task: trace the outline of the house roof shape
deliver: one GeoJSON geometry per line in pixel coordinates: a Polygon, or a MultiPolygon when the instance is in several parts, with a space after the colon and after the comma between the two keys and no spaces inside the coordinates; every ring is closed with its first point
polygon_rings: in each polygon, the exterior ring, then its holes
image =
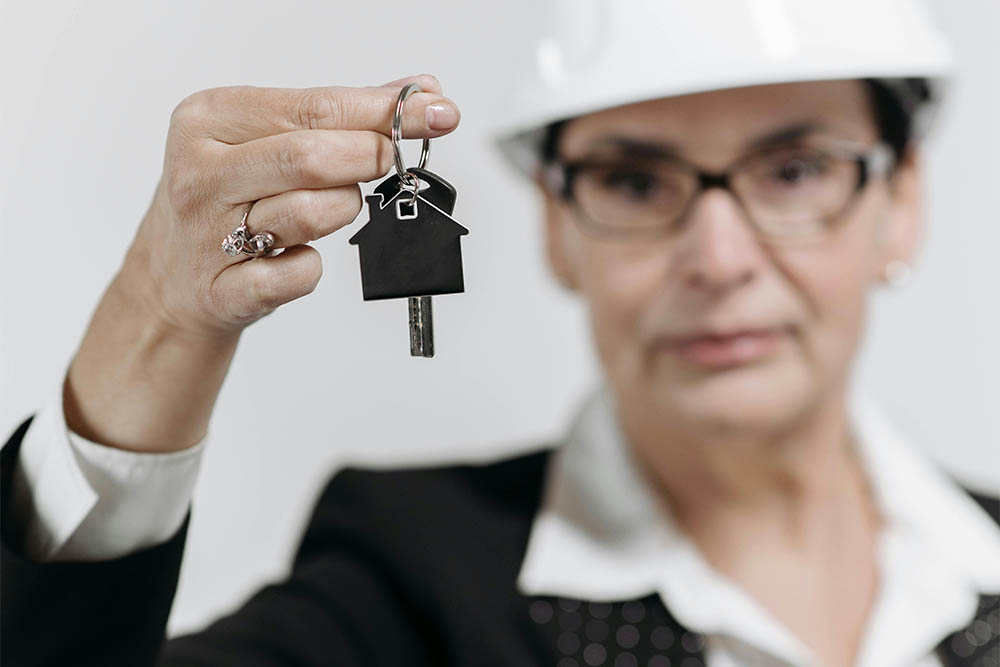
{"type": "MultiPolygon", "coordinates": [[[[398,198],[411,192],[404,189],[398,189],[387,201],[382,193],[377,191],[365,197],[365,201],[369,204],[370,220],[348,240],[350,244],[358,245],[363,243],[372,233],[370,226],[388,221],[393,223],[406,224],[408,220],[398,220],[390,205],[398,198]],[[376,215],[383,211],[387,211],[388,215],[376,215]]],[[[468,235],[469,230],[452,217],[449,213],[423,195],[423,191],[417,191],[418,207],[425,204],[444,217],[444,221],[456,236],[468,235]]],[[[421,220],[419,216],[412,221],[421,220]]],[[[431,222],[425,218],[424,222],[431,222]]]]}

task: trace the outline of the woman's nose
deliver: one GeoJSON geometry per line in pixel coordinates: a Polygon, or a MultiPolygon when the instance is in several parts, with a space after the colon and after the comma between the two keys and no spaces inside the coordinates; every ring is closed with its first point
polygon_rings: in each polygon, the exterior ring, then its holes
{"type": "Polygon", "coordinates": [[[712,188],[701,193],[684,218],[677,222],[675,251],[673,257],[673,277],[691,288],[716,293],[730,290],[750,282],[760,270],[765,257],[756,235],[739,202],[729,193],[722,189],[712,188]]]}

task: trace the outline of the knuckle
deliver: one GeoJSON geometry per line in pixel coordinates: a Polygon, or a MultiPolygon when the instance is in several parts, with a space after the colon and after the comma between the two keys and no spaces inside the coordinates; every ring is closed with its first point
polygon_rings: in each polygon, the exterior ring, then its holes
{"type": "Polygon", "coordinates": [[[171,114],[170,121],[171,127],[177,127],[186,125],[199,116],[200,111],[199,107],[201,103],[197,97],[199,93],[195,93],[184,98],[176,105],[171,114]]]}
{"type": "Polygon", "coordinates": [[[287,134],[278,152],[279,167],[286,173],[292,177],[310,184],[321,176],[321,166],[319,158],[320,152],[314,149],[313,143],[306,133],[292,132],[287,134]]]}
{"type": "Polygon", "coordinates": [[[298,126],[309,129],[319,129],[339,126],[343,119],[345,111],[343,98],[338,93],[339,89],[332,89],[308,89],[302,92],[295,104],[295,116],[298,126]]]}
{"type": "Polygon", "coordinates": [[[247,291],[254,304],[253,308],[256,312],[266,314],[271,312],[286,302],[314,291],[322,275],[322,261],[318,252],[311,248],[307,252],[293,259],[293,265],[280,268],[275,264],[266,261],[252,274],[247,291]]]}
{"type": "Polygon", "coordinates": [[[252,300],[257,304],[258,308],[270,311],[281,305],[281,278],[274,266],[265,262],[253,273],[248,286],[248,292],[252,300]]]}
{"type": "Polygon", "coordinates": [[[167,170],[165,176],[167,197],[172,208],[183,217],[202,205],[206,198],[208,187],[204,180],[198,176],[197,172],[182,162],[171,166],[167,170]]]}
{"type": "Polygon", "coordinates": [[[263,206],[259,205],[251,209],[248,223],[252,229],[267,229],[278,236],[278,245],[282,244],[292,236],[287,231],[297,229],[299,216],[297,203],[281,198],[281,204],[268,209],[267,213],[263,214],[263,206]]]}
{"type": "Polygon", "coordinates": [[[219,112],[221,108],[229,106],[236,106],[244,104],[248,97],[254,94],[254,86],[236,85],[211,88],[200,90],[188,95],[173,110],[171,118],[174,123],[185,124],[199,121],[219,112]]]}
{"type": "Polygon", "coordinates": [[[299,166],[297,150],[289,139],[281,143],[274,152],[273,157],[279,172],[294,177],[298,175],[299,166]]]}
{"type": "Polygon", "coordinates": [[[171,126],[183,128],[195,123],[208,116],[212,107],[211,102],[215,94],[214,89],[206,89],[190,94],[179,102],[171,114],[171,126]]]}
{"type": "Polygon", "coordinates": [[[307,186],[318,187],[325,185],[327,166],[323,151],[312,148],[312,142],[304,142],[300,148],[298,160],[299,166],[299,174],[303,181],[307,186]]]}
{"type": "Polygon", "coordinates": [[[323,205],[322,199],[316,191],[304,190],[297,194],[292,204],[294,212],[289,214],[297,220],[301,232],[307,241],[318,239],[327,233],[324,217],[328,212],[323,205]]]}

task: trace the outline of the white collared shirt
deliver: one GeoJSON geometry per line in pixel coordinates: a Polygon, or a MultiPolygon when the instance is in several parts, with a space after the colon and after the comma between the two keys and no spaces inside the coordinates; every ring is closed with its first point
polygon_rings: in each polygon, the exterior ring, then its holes
{"type": "MultiPolygon", "coordinates": [[[[525,595],[550,595],[597,601],[632,600],[654,592],[683,626],[704,635],[707,667],[792,665],[802,667],[819,665],[811,650],[769,611],[729,578],[713,568],[654,496],[625,443],[610,394],[604,388],[585,401],[564,443],[554,452],[540,509],[534,520],[517,584],[525,595]]],[[[932,652],[941,639],[973,620],[980,593],[1000,593],[1000,528],[967,493],[902,438],[868,395],[857,391],[849,397],[849,413],[858,444],[861,463],[871,482],[876,503],[887,519],[876,549],[881,582],[855,665],[859,667],[937,667],[942,664],[932,652]]]]}
{"type": "Polygon", "coordinates": [[[180,451],[167,453],[139,453],[106,446],[86,439],[67,428],[63,407],[62,381],[49,392],[48,398],[34,417],[22,440],[12,479],[10,515],[25,523],[22,529],[25,554],[37,561],[86,561],[112,559],[167,540],[182,524],[188,508],[203,454],[205,441],[180,451]]]}

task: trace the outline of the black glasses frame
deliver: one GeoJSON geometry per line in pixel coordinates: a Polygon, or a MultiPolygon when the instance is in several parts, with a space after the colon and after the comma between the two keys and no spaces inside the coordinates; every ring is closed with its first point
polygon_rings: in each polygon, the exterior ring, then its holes
{"type": "MultiPolygon", "coordinates": [[[[673,219],[668,220],[661,226],[639,229],[626,229],[614,228],[595,221],[587,214],[574,192],[574,182],[581,171],[596,162],[591,157],[567,162],[556,157],[546,167],[543,178],[548,188],[573,208],[582,227],[593,235],[602,238],[649,238],[667,234],[674,225],[687,217],[702,193],[710,188],[721,188],[731,195],[753,227],[767,237],[786,238],[770,231],[753,218],[748,207],[739,194],[731,185],[732,174],[748,162],[776,146],[748,153],[736,159],[724,171],[707,171],[680,157],[659,157],[655,159],[680,165],[697,178],[698,185],[673,219]]],[[[894,150],[886,143],[881,141],[871,145],[840,141],[823,144],[822,149],[837,157],[855,162],[858,168],[858,177],[853,191],[840,209],[817,222],[829,228],[834,220],[841,218],[856,201],[873,176],[887,174],[895,165],[894,150]]]]}

